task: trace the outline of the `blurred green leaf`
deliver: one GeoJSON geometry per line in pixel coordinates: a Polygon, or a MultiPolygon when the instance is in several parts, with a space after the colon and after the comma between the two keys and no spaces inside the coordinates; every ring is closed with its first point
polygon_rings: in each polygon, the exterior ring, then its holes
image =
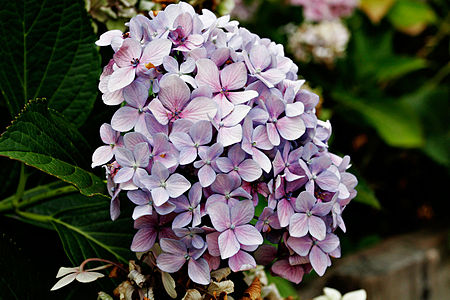
{"type": "Polygon", "coordinates": [[[47,97],[50,106],[63,114],[67,120],[78,126],[83,124],[93,107],[97,92],[97,83],[100,70],[100,57],[94,43],[96,38],[85,10],[84,1],[78,0],[49,0],[45,1],[31,0],[23,1],[0,1],[0,58],[0,80],[1,100],[5,101],[12,117],[18,113],[28,100],[40,97],[47,97]]]}
{"type": "Polygon", "coordinates": [[[399,30],[412,35],[416,35],[423,31],[428,25],[436,21],[436,16],[433,10],[426,2],[417,0],[397,0],[391,9],[388,14],[388,18],[393,25],[399,30]]]}
{"type": "Polygon", "coordinates": [[[391,99],[362,99],[343,92],[336,92],[332,94],[334,99],[340,103],[345,105],[349,108],[354,110],[363,116],[369,124],[374,127],[387,144],[397,147],[414,148],[420,147],[424,145],[424,141],[422,125],[417,115],[405,103],[391,99]]]}
{"type": "Polygon", "coordinates": [[[85,154],[91,152],[89,147],[76,129],[71,127],[57,112],[47,109],[47,101],[35,100],[29,103],[18,117],[13,122],[7,130],[0,138],[0,156],[4,156],[21,161],[42,171],[74,185],[85,195],[89,196],[97,194],[102,194],[105,190],[105,185],[102,179],[82,168],[88,165],[90,160],[86,158],[85,154]]]}
{"type": "Polygon", "coordinates": [[[377,209],[381,209],[381,206],[374,192],[369,186],[365,180],[360,176],[358,176],[358,185],[356,186],[357,194],[353,201],[365,204],[377,209]]]}
{"type": "Polygon", "coordinates": [[[369,18],[373,23],[379,23],[381,20],[387,13],[393,4],[394,4],[395,0],[361,0],[360,5],[361,10],[364,11],[369,18]]]}
{"type": "Polygon", "coordinates": [[[427,63],[425,59],[412,57],[407,57],[393,56],[379,61],[379,67],[376,72],[376,78],[380,81],[387,81],[402,77],[403,76],[414,71],[422,69],[426,67],[427,63]]]}
{"type": "Polygon", "coordinates": [[[275,277],[266,272],[269,284],[274,283],[277,287],[280,294],[283,298],[292,297],[295,299],[299,298],[296,296],[298,293],[293,284],[289,281],[283,278],[279,277],[275,277]]]}

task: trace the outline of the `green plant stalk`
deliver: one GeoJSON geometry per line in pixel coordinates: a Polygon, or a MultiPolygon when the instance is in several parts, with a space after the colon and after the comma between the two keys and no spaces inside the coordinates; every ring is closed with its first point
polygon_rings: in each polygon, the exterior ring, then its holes
{"type": "Polygon", "coordinates": [[[12,211],[16,209],[24,208],[37,203],[43,200],[63,195],[72,193],[78,191],[77,188],[71,185],[49,190],[31,197],[27,197],[27,194],[32,194],[40,190],[46,190],[48,186],[39,186],[29,190],[23,191],[21,197],[22,201],[19,202],[17,198],[17,193],[11,196],[0,201],[0,213],[8,212],[12,211]]]}
{"type": "Polygon", "coordinates": [[[26,180],[27,182],[27,176],[25,173],[25,168],[23,163],[21,163],[21,167],[20,174],[19,182],[17,188],[16,193],[13,198],[12,203],[14,207],[17,207],[19,203],[19,202],[22,198],[25,190],[26,180]]]}

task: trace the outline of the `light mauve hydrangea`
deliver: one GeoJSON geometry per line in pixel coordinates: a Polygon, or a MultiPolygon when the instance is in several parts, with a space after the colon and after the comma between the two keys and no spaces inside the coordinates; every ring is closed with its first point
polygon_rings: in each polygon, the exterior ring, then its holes
{"type": "Polygon", "coordinates": [[[249,32],[227,16],[218,18],[207,9],[198,15],[190,5],[182,2],[170,5],[151,19],[139,15],[129,22],[129,33],[110,31],[103,34],[97,44],[112,47],[115,53],[101,75],[99,85],[105,105],[119,105],[109,124],[101,125],[100,134],[104,144],[94,152],[92,166],[105,166],[111,195],[111,218],[116,219],[121,211],[119,197],[128,198],[135,206],[132,218],[137,231],[131,246],[131,251],[146,252],[158,243],[163,252],[156,258],[156,265],[167,273],[182,272],[184,265],[192,281],[204,285],[210,283],[210,271],[226,264],[235,272],[253,268],[260,262],[270,265],[274,273],[297,283],[301,281],[304,274],[314,269],[320,276],[331,263],[330,257],[340,257],[339,237],[334,233],[337,228],[346,231],[342,215],[346,206],[356,195],[357,178],[347,171],[350,165],[348,157],[342,158],[329,152],[327,142],[331,134],[331,123],[318,120],[315,113],[318,96],[302,88],[304,81],[297,78],[298,67],[284,55],[283,47],[249,32]],[[264,239],[273,243],[263,245],[264,239]]]}

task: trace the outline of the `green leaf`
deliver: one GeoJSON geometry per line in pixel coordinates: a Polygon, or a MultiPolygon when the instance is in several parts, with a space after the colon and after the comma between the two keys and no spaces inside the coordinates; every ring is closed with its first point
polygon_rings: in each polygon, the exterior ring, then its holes
{"type": "Polygon", "coordinates": [[[19,212],[19,216],[23,221],[30,222],[35,224],[40,222],[44,223],[51,224],[58,233],[62,242],[65,251],[74,266],[78,265],[84,260],[88,258],[96,257],[115,260],[126,264],[133,254],[130,249],[131,242],[134,232],[131,221],[129,211],[126,209],[116,221],[112,221],[109,214],[109,201],[105,201],[105,198],[97,196],[89,197],[84,196],[78,193],[72,193],[33,205],[19,212]]]}
{"type": "Polygon", "coordinates": [[[298,293],[293,284],[284,278],[278,277],[273,276],[266,272],[269,284],[274,283],[277,287],[280,294],[283,298],[291,297],[295,297],[293,298],[296,299],[295,295],[299,294],[298,293]]]}
{"type": "Polygon", "coordinates": [[[50,107],[55,109],[63,114],[67,120],[78,126],[83,124],[92,109],[97,93],[97,82],[100,69],[100,57],[94,43],[95,37],[85,10],[83,0],[25,0],[23,1],[1,1],[0,8],[0,58],[0,82],[1,100],[5,101],[12,116],[16,115],[29,99],[44,97],[48,99],[50,107]]]}
{"type": "Polygon", "coordinates": [[[333,96],[335,100],[343,104],[361,114],[372,127],[376,129],[378,133],[384,140],[388,144],[395,147],[414,148],[420,147],[424,145],[424,141],[422,125],[417,115],[412,111],[410,107],[403,102],[392,99],[362,99],[347,93],[341,92],[334,92],[333,96]]]}
{"type": "Polygon", "coordinates": [[[376,72],[376,76],[379,81],[387,81],[402,77],[403,76],[414,71],[422,69],[427,67],[427,63],[425,59],[420,58],[395,56],[389,58],[381,60],[378,67],[376,72]]]}
{"type": "Polygon", "coordinates": [[[428,25],[436,21],[436,16],[433,10],[426,2],[417,0],[397,0],[389,12],[388,18],[393,25],[399,30],[412,35],[416,35],[423,31],[428,25]]]}
{"type": "Polygon", "coordinates": [[[361,203],[368,205],[377,209],[381,209],[381,206],[374,192],[369,186],[365,180],[360,177],[362,176],[358,176],[358,185],[356,186],[357,194],[353,201],[361,203]]]}
{"type": "Polygon", "coordinates": [[[89,196],[99,194],[105,191],[105,185],[101,179],[95,175],[83,169],[89,160],[86,156],[90,157],[91,152],[88,146],[80,134],[66,122],[63,119],[58,113],[47,108],[46,101],[38,100],[30,102],[2,136],[0,138],[0,156],[6,156],[12,159],[18,160],[74,185],[85,195],[89,196]]]}

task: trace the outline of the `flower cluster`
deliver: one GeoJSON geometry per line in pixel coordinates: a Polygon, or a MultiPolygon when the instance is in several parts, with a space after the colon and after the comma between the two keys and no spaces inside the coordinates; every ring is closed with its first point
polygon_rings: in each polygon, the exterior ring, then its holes
{"type": "Polygon", "coordinates": [[[304,10],[304,16],[306,20],[313,21],[332,20],[351,15],[353,11],[358,4],[359,0],[290,0],[291,5],[295,5],[302,6],[304,10]]]}
{"type": "Polygon", "coordinates": [[[288,47],[298,61],[309,63],[312,60],[318,63],[324,63],[331,66],[337,58],[344,56],[350,36],[350,32],[340,20],[334,20],[330,21],[323,21],[317,24],[309,23],[304,23],[299,26],[291,25],[287,26],[288,36],[288,47]]]}
{"type": "Polygon", "coordinates": [[[130,20],[128,33],[113,30],[103,34],[96,44],[102,46],[110,45],[116,52],[101,74],[99,86],[105,105],[120,105],[109,124],[104,124],[100,129],[101,138],[106,145],[98,148],[93,155],[92,167],[105,165],[111,197],[111,217],[116,219],[120,212],[118,195],[122,190],[136,206],[133,214],[134,226],[137,230],[130,249],[137,252],[149,251],[157,243],[163,252],[156,259],[157,266],[164,272],[173,273],[185,268],[193,282],[208,285],[211,271],[226,263],[235,272],[254,268],[256,263],[271,264],[274,273],[298,283],[313,267],[320,276],[331,263],[330,257],[340,257],[339,238],[333,233],[338,227],[346,231],[341,212],[355,195],[356,177],[346,171],[349,167],[349,156],[342,158],[329,152],[327,142],[331,134],[331,123],[318,120],[315,113],[318,96],[302,88],[303,80],[298,80],[297,67],[290,59],[284,56],[283,47],[249,32],[227,16],[218,18],[207,9],[199,16],[189,4],[181,2],[167,7],[150,19],[140,15],[130,20]],[[278,246],[263,244],[265,239],[278,246]]]}

